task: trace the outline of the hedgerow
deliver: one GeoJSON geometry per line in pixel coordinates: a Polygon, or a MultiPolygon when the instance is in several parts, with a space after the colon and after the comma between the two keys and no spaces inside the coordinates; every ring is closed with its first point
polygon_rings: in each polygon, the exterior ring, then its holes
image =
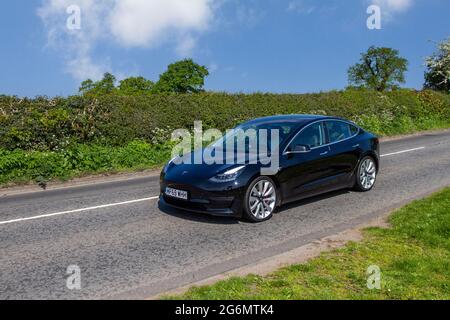
{"type": "Polygon", "coordinates": [[[20,99],[16,97],[0,96],[0,183],[36,181],[40,183],[53,179],[65,179],[86,174],[144,169],[160,165],[169,158],[171,153],[169,140],[172,130],[180,128],[193,128],[194,121],[202,120],[204,129],[215,128],[223,131],[249,119],[279,114],[316,114],[340,116],[354,121],[366,129],[380,135],[400,134],[429,129],[450,127],[450,95],[431,91],[398,90],[386,93],[360,89],[312,94],[242,94],[208,93],[166,95],[158,94],[132,97],[112,94],[97,96],[79,96],[50,98],[20,99]]]}
{"type": "Polygon", "coordinates": [[[205,128],[228,129],[243,121],[253,118],[278,114],[321,114],[339,116],[355,121],[363,127],[379,135],[388,135],[444,126],[450,123],[450,96],[432,91],[401,90],[384,93],[374,91],[353,89],[349,90],[312,94],[237,94],[213,93],[131,96],[107,95],[96,97],[75,96],[66,98],[48,98],[22,99],[4,96],[0,97],[0,147],[9,150],[21,149],[26,150],[56,151],[61,150],[72,144],[95,144],[105,146],[123,146],[136,139],[143,140],[153,144],[161,143],[169,138],[171,130],[181,128],[191,128],[196,120],[202,120],[205,128]]]}

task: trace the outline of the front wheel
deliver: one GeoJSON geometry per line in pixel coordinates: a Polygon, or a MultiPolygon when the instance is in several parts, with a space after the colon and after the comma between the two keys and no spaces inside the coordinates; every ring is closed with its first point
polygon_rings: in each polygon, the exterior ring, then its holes
{"type": "Polygon", "coordinates": [[[276,186],[274,182],[271,178],[267,177],[259,177],[252,182],[249,186],[246,192],[244,200],[244,210],[246,218],[253,222],[261,222],[270,219],[273,215],[276,206],[277,200],[277,193],[276,186]]]}
{"type": "Polygon", "coordinates": [[[377,171],[376,164],[373,158],[369,156],[362,158],[359,164],[356,174],[356,179],[355,188],[357,191],[366,192],[371,190],[374,186],[376,181],[377,171]]]}

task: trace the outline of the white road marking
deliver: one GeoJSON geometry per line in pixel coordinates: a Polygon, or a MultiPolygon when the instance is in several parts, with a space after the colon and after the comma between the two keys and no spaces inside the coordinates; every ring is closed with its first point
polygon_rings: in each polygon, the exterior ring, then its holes
{"type": "MultiPolygon", "coordinates": [[[[77,213],[112,207],[131,204],[136,203],[149,201],[158,199],[158,196],[154,196],[152,197],[146,198],[128,201],[122,202],[103,205],[85,208],[73,210],[54,213],[48,214],[39,215],[25,218],[21,218],[10,220],[4,221],[0,221],[0,225],[3,225],[15,223],[27,221],[47,218],[64,215],[66,214],[77,213]]],[[[416,148],[407,150],[400,151],[392,153],[381,155],[381,157],[386,157],[410,152],[417,151],[425,149],[425,147],[416,148]]]]}
{"type": "Polygon", "coordinates": [[[417,151],[425,149],[425,147],[420,147],[418,148],[410,149],[396,152],[387,154],[381,155],[381,157],[384,157],[396,155],[405,153],[414,152],[412,151],[417,151]]]}
{"type": "Polygon", "coordinates": [[[0,222],[0,225],[2,225],[14,223],[40,219],[58,216],[72,213],[76,213],[106,208],[136,203],[148,201],[157,199],[160,197],[154,196],[156,197],[152,197],[134,200],[116,203],[97,206],[79,209],[73,210],[54,213],[50,214],[46,214],[35,216],[24,218],[20,218],[6,221],[0,222]]]}

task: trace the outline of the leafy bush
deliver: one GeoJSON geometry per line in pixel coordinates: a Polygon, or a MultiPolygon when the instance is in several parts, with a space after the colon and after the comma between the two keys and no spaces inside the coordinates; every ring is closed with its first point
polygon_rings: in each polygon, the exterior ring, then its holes
{"type": "Polygon", "coordinates": [[[34,99],[20,99],[16,97],[0,96],[0,184],[12,181],[43,181],[55,178],[67,178],[86,173],[94,173],[151,167],[162,163],[170,157],[170,138],[172,130],[180,128],[192,128],[196,120],[203,120],[204,129],[216,128],[222,131],[233,127],[242,122],[253,118],[278,114],[316,114],[340,116],[354,121],[366,129],[380,135],[402,134],[420,130],[450,127],[450,95],[432,91],[399,90],[385,93],[361,89],[312,94],[242,94],[208,93],[167,95],[159,94],[136,96],[127,96],[112,94],[95,97],[91,95],[55,98],[38,97],[34,99]]]}
{"type": "Polygon", "coordinates": [[[425,88],[443,91],[449,93],[450,93],[450,37],[438,44],[438,50],[431,56],[426,58],[425,63],[427,69],[425,73],[425,88]]]}
{"type": "Polygon", "coordinates": [[[135,140],[123,147],[111,147],[96,145],[73,145],[64,151],[27,151],[19,150],[9,151],[4,149],[0,149],[0,184],[12,182],[26,182],[31,181],[44,182],[55,178],[66,179],[83,174],[121,171],[135,169],[143,169],[159,165],[170,157],[171,149],[169,145],[160,145],[154,146],[142,141],[135,140]]]}
{"type": "Polygon", "coordinates": [[[223,131],[251,118],[280,114],[308,113],[340,116],[355,121],[365,128],[381,135],[387,135],[448,126],[450,122],[450,96],[432,91],[399,90],[385,93],[360,89],[313,94],[238,94],[210,93],[167,95],[122,96],[113,94],[96,97],[88,96],[50,99],[43,97],[32,99],[22,99],[4,96],[0,97],[0,147],[9,150],[19,149],[28,150],[54,151],[63,150],[72,144],[93,144],[105,146],[123,146],[137,139],[155,143],[167,140],[172,130],[180,128],[191,128],[195,120],[202,120],[205,128],[217,128],[223,131]]]}

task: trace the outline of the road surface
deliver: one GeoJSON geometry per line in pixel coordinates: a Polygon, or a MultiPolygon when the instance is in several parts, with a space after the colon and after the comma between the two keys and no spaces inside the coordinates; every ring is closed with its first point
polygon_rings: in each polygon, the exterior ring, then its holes
{"type": "Polygon", "coordinates": [[[153,177],[10,196],[0,198],[0,299],[91,299],[114,298],[144,298],[281,253],[360,224],[414,199],[446,186],[450,185],[450,132],[446,131],[382,143],[382,170],[374,189],[371,193],[338,192],[285,206],[268,223],[254,224],[232,219],[218,218],[158,208],[158,177],[153,177]],[[81,273],[81,289],[70,290],[67,286],[68,266],[78,266],[81,273]]]}

